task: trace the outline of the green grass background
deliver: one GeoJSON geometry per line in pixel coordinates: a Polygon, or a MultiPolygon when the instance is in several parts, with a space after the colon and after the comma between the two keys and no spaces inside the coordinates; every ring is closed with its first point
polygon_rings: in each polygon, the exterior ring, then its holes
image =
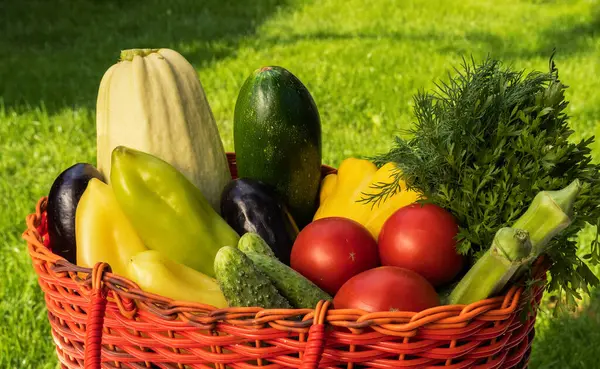
{"type": "MultiPolygon", "coordinates": [[[[335,166],[346,156],[378,153],[389,148],[395,134],[412,123],[412,96],[419,89],[429,89],[466,55],[480,60],[489,54],[519,68],[546,70],[548,58],[555,46],[561,78],[568,86],[569,111],[575,139],[600,133],[600,6],[597,0],[464,1],[322,0],[303,1],[289,0],[175,0],[169,1],[23,0],[0,3],[0,368],[55,368],[56,362],[43,300],[21,235],[26,214],[32,212],[37,199],[47,193],[54,179],[62,170],[77,162],[95,163],[95,104],[98,85],[105,70],[117,60],[120,49],[139,47],[170,47],[182,53],[197,69],[216,118],[227,150],[232,150],[232,122],[235,99],[242,82],[253,69],[266,65],[284,65],[305,83],[316,100],[322,118],[324,162],[335,166]]],[[[600,354],[600,321],[596,314],[598,298],[582,304],[580,313],[551,318],[541,313],[530,368],[595,368],[600,354]]],[[[594,144],[595,161],[600,158],[600,144],[594,144]]]]}

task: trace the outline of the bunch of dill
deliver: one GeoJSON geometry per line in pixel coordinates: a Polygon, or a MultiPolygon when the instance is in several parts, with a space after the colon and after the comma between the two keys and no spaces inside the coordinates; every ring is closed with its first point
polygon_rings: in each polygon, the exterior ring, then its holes
{"type": "MultiPolygon", "coordinates": [[[[567,87],[560,82],[556,66],[551,56],[548,73],[514,71],[489,57],[481,63],[463,61],[462,70],[455,68],[456,75],[449,77],[449,81],[436,84],[436,91],[428,93],[420,92],[414,97],[416,123],[406,132],[409,139],[396,137],[394,146],[388,153],[371,158],[380,166],[389,161],[396,163],[399,169],[394,182],[378,184],[376,193],[366,194],[362,201],[375,203],[384,199],[399,190],[398,181],[403,179],[409,188],[422,191],[429,202],[435,203],[451,212],[460,224],[458,252],[471,256],[473,261],[489,248],[496,231],[503,226],[510,226],[526,209],[539,191],[561,189],[577,178],[583,182],[583,188],[575,204],[573,223],[550,243],[547,253],[551,260],[549,289],[564,293],[569,304],[579,297],[578,288],[588,292],[588,286],[596,285],[599,281],[577,254],[576,234],[587,224],[598,225],[600,221],[600,165],[591,163],[590,146],[594,137],[572,144],[568,139],[573,132],[569,127],[564,92],[567,87]]],[[[591,247],[591,253],[585,256],[591,265],[599,263],[598,233],[591,247]]]]}

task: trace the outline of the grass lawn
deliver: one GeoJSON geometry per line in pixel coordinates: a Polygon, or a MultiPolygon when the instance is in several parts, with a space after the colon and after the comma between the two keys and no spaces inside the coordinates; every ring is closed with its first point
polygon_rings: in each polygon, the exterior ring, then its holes
{"type": "MultiPolygon", "coordinates": [[[[305,83],[316,100],[322,118],[324,162],[335,166],[346,156],[378,153],[390,147],[394,134],[412,122],[411,97],[420,88],[428,89],[465,55],[481,59],[488,53],[520,68],[545,70],[553,47],[557,47],[556,61],[563,81],[571,87],[568,92],[572,128],[576,131],[575,138],[600,134],[600,5],[597,0],[462,1],[270,0],[237,1],[233,0],[188,0],[129,2],[109,1],[25,0],[0,4],[0,44],[0,282],[0,368],[53,368],[57,366],[43,300],[21,237],[25,216],[33,210],[36,200],[47,193],[54,178],[67,167],[77,162],[95,163],[95,104],[98,85],[104,71],[116,61],[120,49],[139,47],[168,47],[180,51],[197,69],[219,125],[226,148],[232,150],[232,118],[236,95],[246,76],[255,68],[269,64],[287,67],[305,83]]],[[[600,324],[596,299],[577,316],[539,319],[531,368],[597,368],[600,353],[600,324]]],[[[595,160],[600,159],[600,144],[596,143],[595,160]]]]}

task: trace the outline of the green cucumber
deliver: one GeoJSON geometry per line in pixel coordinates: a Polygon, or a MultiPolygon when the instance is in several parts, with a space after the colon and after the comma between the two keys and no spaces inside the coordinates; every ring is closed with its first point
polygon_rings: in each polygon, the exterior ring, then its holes
{"type": "Polygon", "coordinates": [[[286,203],[292,216],[300,229],[311,221],[318,206],[318,193],[321,176],[321,163],[322,155],[320,118],[315,102],[307,89],[297,77],[282,67],[272,66],[255,70],[246,80],[240,91],[236,102],[234,116],[234,143],[239,177],[244,177],[259,180],[273,187],[286,203]]]}
{"type": "Polygon", "coordinates": [[[238,249],[245,253],[252,252],[268,256],[275,258],[276,257],[273,251],[262,237],[256,233],[251,232],[247,232],[241,236],[238,242],[238,249]]]}
{"type": "Polygon", "coordinates": [[[294,270],[273,257],[250,251],[245,253],[248,258],[252,260],[256,268],[266,275],[271,281],[282,295],[296,308],[315,308],[317,304],[320,300],[329,300],[333,299],[329,295],[299,273],[294,270]]]}
{"type": "Polygon", "coordinates": [[[217,253],[214,262],[214,268],[217,281],[229,306],[234,307],[261,307],[270,309],[273,308],[291,308],[290,302],[282,296],[266,275],[256,268],[252,261],[241,251],[233,247],[225,246],[220,249],[217,253]]]}
{"type": "Polygon", "coordinates": [[[294,270],[277,259],[273,251],[259,234],[248,232],[241,237],[238,243],[238,249],[247,255],[252,261],[257,269],[267,276],[275,286],[281,294],[297,308],[314,308],[317,304],[319,300],[329,300],[331,297],[309,280],[294,270]]]}

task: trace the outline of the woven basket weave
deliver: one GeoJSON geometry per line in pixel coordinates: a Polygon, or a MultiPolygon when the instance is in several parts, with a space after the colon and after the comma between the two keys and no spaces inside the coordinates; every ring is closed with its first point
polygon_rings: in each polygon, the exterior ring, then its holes
{"type": "MultiPolygon", "coordinates": [[[[27,229],[23,234],[45,298],[51,331],[62,368],[158,368],[169,369],[192,368],[229,368],[250,369],[259,367],[271,369],[286,368],[398,368],[409,369],[436,368],[457,369],[469,368],[490,369],[526,368],[533,338],[537,304],[543,295],[543,286],[535,287],[531,296],[525,296],[523,287],[513,286],[502,296],[485,300],[469,305],[449,305],[432,308],[418,313],[404,312],[367,313],[359,310],[335,310],[326,302],[321,302],[313,309],[216,308],[196,303],[178,302],[142,291],[133,281],[112,274],[108,265],[99,262],[93,269],[79,267],[52,253],[47,247],[46,198],[41,198],[35,212],[27,217],[27,229]]],[[[234,154],[228,154],[232,176],[236,176],[234,154]]],[[[540,280],[545,280],[544,268],[538,267],[540,280]]],[[[334,170],[324,166],[323,175],[334,170]]]]}

